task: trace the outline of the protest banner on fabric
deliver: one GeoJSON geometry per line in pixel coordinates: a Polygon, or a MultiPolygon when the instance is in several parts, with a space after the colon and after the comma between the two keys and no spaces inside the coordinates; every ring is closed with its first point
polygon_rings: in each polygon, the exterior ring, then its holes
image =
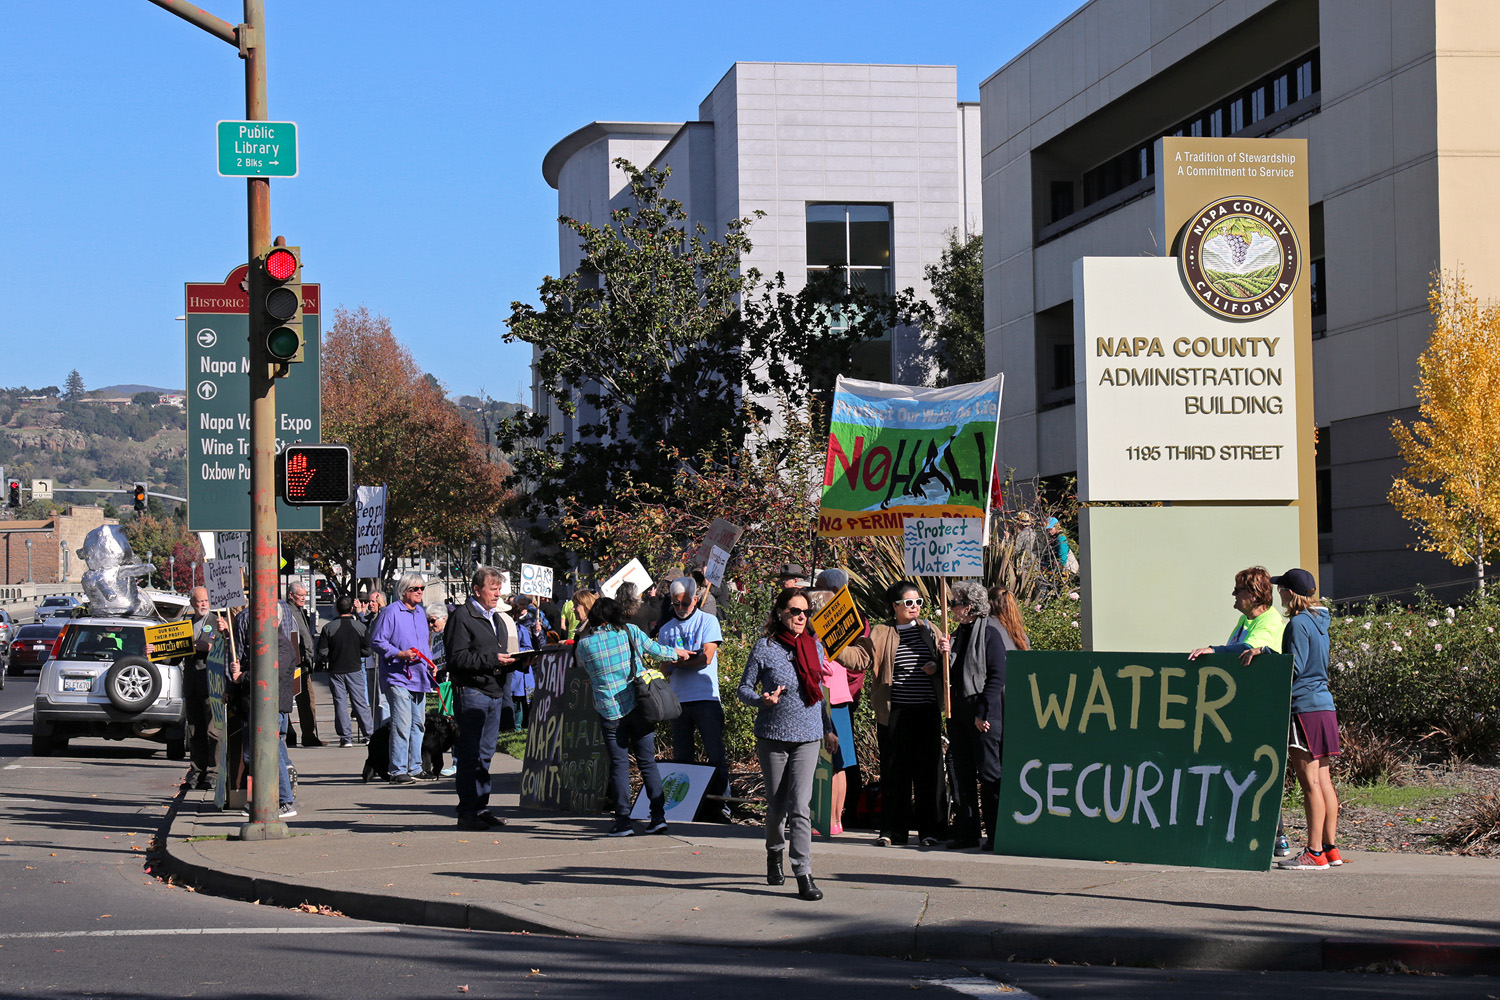
{"type": "Polygon", "coordinates": [[[726,553],[731,553],[743,532],[743,528],[722,518],[715,518],[691,560],[691,565],[697,567],[705,567],[712,556],[712,549],[716,546],[726,553]]]}
{"type": "Polygon", "coordinates": [[[983,519],[975,517],[953,518],[936,518],[914,517],[906,520],[904,528],[904,556],[905,570],[909,575],[922,576],[982,578],[985,540],[983,519]]]}
{"type": "Polygon", "coordinates": [[[654,582],[639,559],[633,559],[603,582],[599,588],[602,596],[613,599],[621,585],[627,582],[634,583],[642,594],[651,587],[654,582]]]}
{"type": "Polygon", "coordinates": [[[833,659],[855,638],[863,632],[864,624],[859,614],[847,584],[820,610],[811,617],[811,625],[824,646],[826,655],[833,659]]]}
{"type": "Polygon", "coordinates": [[[527,714],[527,733],[520,788],[520,805],[533,808],[554,809],[590,815],[598,813],[605,804],[608,769],[602,728],[593,701],[593,691],[587,671],[575,661],[573,645],[546,648],[530,665],[535,684],[527,714]]]}
{"type": "Polygon", "coordinates": [[[1138,862],[1264,871],[1270,863],[1281,801],[1290,700],[1291,659],[1283,654],[1263,654],[1247,669],[1235,657],[1220,653],[1189,661],[1181,653],[1009,652],[1004,711],[1004,755],[995,850],[1006,855],[1138,862]]]}
{"type": "Polygon", "coordinates": [[[904,519],[910,516],[987,518],[993,472],[1003,374],[984,381],[937,389],[837,378],[824,475],[818,533],[827,536],[902,536],[904,519]]]}
{"type": "Polygon", "coordinates": [[[356,533],[356,557],[355,578],[360,579],[376,579],[380,577],[383,548],[387,486],[357,486],[355,515],[356,533]]]}
{"type": "Polygon", "coordinates": [[[208,593],[210,607],[221,609],[240,607],[248,603],[244,588],[244,563],[238,558],[222,558],[204,561],[204,583],[208,593]]]}

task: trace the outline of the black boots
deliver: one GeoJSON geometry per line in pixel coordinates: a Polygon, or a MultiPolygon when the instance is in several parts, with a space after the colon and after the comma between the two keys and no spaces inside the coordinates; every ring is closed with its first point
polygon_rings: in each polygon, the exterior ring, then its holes
{"type": "Polygon", "coordinates": [[[785,877],[783,869],[783,853],[779,851],[767,850],[767,872],[766,876],[768,885],[778,886],[785,883],[785,877]]]}
{"type": "Polygon", "coordinates": [[[805,900],[814,901],[822,899],[824,894],[817,886],[812,875],[796,875],[799,897],[805,900]]]}

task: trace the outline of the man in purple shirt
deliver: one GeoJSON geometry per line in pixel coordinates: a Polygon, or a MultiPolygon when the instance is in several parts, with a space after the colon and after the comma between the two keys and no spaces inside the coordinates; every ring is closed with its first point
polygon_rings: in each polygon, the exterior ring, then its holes
{"type": "Polygon", "coordinates": [[[396,784],[407,784],[419,780],[435,780],[437,776],[421,769],[421,746],[425,731],[425,705],[427,693],[434,690],[435,668],[431,666],[430,634],[424,601],[425,577],[419,573],[408,573],[402,576],[397,588],[398,600],[382,609],[375,623],[370,644],[380,660],[380,685],[390,707],[390,781],[396,784]]]}

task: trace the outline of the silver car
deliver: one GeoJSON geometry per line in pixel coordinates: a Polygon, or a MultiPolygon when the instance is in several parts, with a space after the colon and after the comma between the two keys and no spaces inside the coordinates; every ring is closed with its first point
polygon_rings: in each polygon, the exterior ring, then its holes
{"type": "Polygon", "coordinates": [[[35,608],[34,615],[34,622],[39,623],[57,615],[70,615],[83,603],[77,598],[70,595],[54,595],[44,599],[42,603],[35,608]]]}
{"type": "Polygon", "coordinates": [[[38,678],[34,702],[32,755],[45,756],[66,748],[71,738],[87,736],[116,740],[137,737],[165,742],[168,759],[179,760],[185,756],[185,713],[181,667],[175,662],[153,662],[146,657],[146,628],[158,622],[139,618],[83,617],[67,621],[55,655],[45,663],[38,678]]]}

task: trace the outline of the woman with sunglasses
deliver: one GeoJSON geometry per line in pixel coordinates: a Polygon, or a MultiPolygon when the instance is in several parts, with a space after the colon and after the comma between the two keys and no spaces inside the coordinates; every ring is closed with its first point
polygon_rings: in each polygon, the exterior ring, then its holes
{"type": "Polygon", "coordinates": [[[920,617],[924,602],[916,585],[904,580],[890,587],[885,596],[892,609],[892,622],[872,628],[873,661],[865,677],[876,719],[881,768],[882,814],[877,846],[906,845],[914,819],[922,847],[935,847],[944,824],[940,802],[942,788],[941,735],[942,679],[938,657],[949,648],[949,637],[920,617]]]}
{"type": "Polygon", "coordinates": [[[817,900],[824,896],[812,878],[810,801],[821,739],[833,753],[838,745],[822,690],[823,650],[809,623],[810,601],[804,589],[783,589],[778,593],[763,636],[750,651],[737,693],[744,704],[760,709],[753,725],[768,803],[766,822],[767,884],[784,885],[783,854],[788,854],[801,899],[817,900]]]}
{"type": "Polygon", "coordinates": [[[1007,630],[992,616],[988,594],[979,582],[961,581],[953,584],[949,605],[959,623],[953,638],[955,655],[950,672],[952,714],[949,725],[950,750],[953,768],[953,808],[956,828],[947,848],[956,850],[981,846],[981,832],[985,838],[982,847],[993,850],[1001,771],[1001,742],[1007,649],[1015,648],[1007,630]]]}

